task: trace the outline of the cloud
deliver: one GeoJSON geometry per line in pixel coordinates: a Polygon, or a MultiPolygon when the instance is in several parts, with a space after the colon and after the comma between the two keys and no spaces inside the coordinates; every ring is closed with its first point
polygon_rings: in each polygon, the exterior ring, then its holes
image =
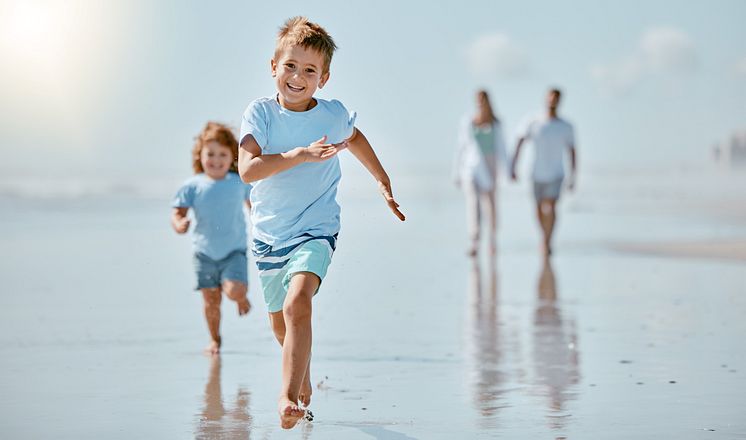
{"type": "Polygon", "coordinates": [[[622,95],[632,90],[636,84],[640,81],[645,72],[645,66],[638,56],[629,56],[609,64],[598,64],[591,66],[591,77],[605,90],[614,95],[622,95]]]}
{"type": "Polygon", "coordinates": [[[689,37],[685,33],[673,28],[656,28],[646,32],[641,39],[640,46],[642,52],[649,67],[656,71],[678,73],[687,73],[696,70],[697,66],[697,54],[693,43],[689,37]]]}
{"type": "Polygon", "coordinates": [[[469,68],[472,74],[477,77],[486,79],[495,77],[507,79],[525,76],[529,69],[528,58],[525,51],[517,45],[507,36],[501,33],[491,33],[482,35],[472,42],[467,49],[467,56],[469,68]]]}
{"type": "Polygon", "coordinates": [[[657,75],[680,77],[692,73],[698,69],[698,58],[694,43],[688,35],[678,29],[667,27],[657,27],[649,30],[642,34],[633,52],[606,63],[596,63],[589,68],[591,76],[603,91],[613,95],[622,95],[631,91],[641,82],[647,78],[657,75]]]}
{"type": "Polygon", "coordinates": [[[736,73],[740,75],[746,76],[746,57],[743,58],[736,62],[735,69],[736,73]]]}

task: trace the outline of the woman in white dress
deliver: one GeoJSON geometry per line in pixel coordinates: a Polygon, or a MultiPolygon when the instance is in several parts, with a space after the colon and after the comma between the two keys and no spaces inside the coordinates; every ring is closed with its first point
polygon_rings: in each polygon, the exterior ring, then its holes
{"type": "Polygon", "coordinates": [[[477,107],[475,112],[464,117],[460,125],[457,150],[454,166],[454,181],[464,191],[466,199],[468,229],[470,241],[468,252],[469,256],[477,256],[480,240],[481,220],[486,214],[489,231],[489,247],[492,255],[496,254],[496,238],[497,222],[496,195],[498,172],[498,164],[507,167],[507,157],[505,143],[500,123],[493,110],[488,93],[484,90],[479,90],[476,95],[477,107]]]}

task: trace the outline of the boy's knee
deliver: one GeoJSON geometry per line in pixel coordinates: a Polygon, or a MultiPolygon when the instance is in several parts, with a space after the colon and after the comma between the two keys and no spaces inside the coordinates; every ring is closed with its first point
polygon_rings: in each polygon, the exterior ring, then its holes
{"type": "Polygon", "coordinates": [[[311,296],[299,293],[288,297],[283,307],[283,314],[286,320],[294,322],[310,319],[311,315],[311,296]]]}
{"type": "Polygon", "coordinates": [[[239,300],[246,296],[247,292],[247,285],[243,283],[236,281],[225,281],[223,284],[223,290],[228,297],[233,300],[239,300]]]}

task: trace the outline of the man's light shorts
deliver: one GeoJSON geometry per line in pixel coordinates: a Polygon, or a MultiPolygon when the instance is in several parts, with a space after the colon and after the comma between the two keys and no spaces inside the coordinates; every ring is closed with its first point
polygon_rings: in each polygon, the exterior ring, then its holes
{"type": "Polygon", "coordinates": [[[254,246],[252,250],[257,259],[256,263],[259,271],[259,280],[263,291],[265,302],[270,313],[281,311],[286,297],[292,276],[300,272],[310,272],[316,275],[323,281],[336,246],[336,237],[309,237],[308,240],[280,249],[273,249],[268,245],[254,239],[254,246]]]}
{"type": "Polygon", "coordinates": [[[561,177],[560,179],[548,182],[542,182],[534,181],[533,184],[534,197],[537,202],[547,199],[555,200],[559,199],[562,187],[563,180],[561,177]]]}

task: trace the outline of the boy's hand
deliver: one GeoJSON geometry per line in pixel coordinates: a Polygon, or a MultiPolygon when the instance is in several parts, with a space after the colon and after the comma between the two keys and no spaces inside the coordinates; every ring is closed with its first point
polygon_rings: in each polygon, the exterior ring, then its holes
{"type": "Polygon", "coordinates": [[[405,217],[403,213],[398,209],[399,205],[394,199],[392,194],[390,182],[388,181],[378,181],[379,189],[386,200],[388,205],[391,210],[401,221],[405,221],[405,217]]]}
{"type": "Polygon", "coordinates": [[[334,144],[330,144],[326,143],[327,137],[326,135],[320,139],[312,143],[306,148],[301,147],[297,149],[298,153],[303,159],[304,162],[321,162],[329,159],[336,155],[340,151],[347,147],[347,143],[345,142],[334,144]]]}
{"type": "Polygon", "coordinates": [[[190,225],[190,221],[188,217],[184,217],[174,221],[174,228],[177,233],[182,234],[186,233],[187,232],[190,225]]]}

